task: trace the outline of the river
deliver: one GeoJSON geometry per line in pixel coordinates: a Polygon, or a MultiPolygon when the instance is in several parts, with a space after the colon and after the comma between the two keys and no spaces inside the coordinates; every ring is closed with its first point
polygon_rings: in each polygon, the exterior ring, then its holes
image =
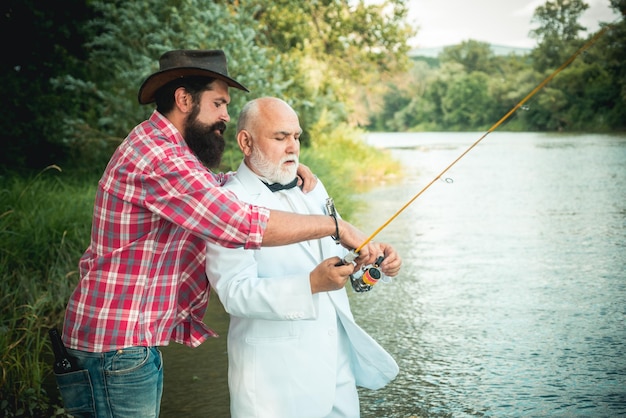
{"type": "MultiPolygon", "coordinates": [[[[492,132],[442,175],[438,175],[484,134],[480,133],[369,134],[367,141],[389,153],[403,165],[402,179],[382,185],[360,195],[361,207],[355,223],[366,233],[372,232],[434,179],[433,183],[375,238],[393,244],[404,258],[402,273],[390,283],[378,283],[370,293],[358,294],[349,290],[352,309],[358,322],[395,357],[401,369],[398,377],[381,391],[360,390],[362,418],[547,416],[564,417],[609,417],[626,415],[626,136],[492,132]]],[[[209,306],[210,323],[222,336],[193,349],[174,344],[163,348],[165,363],[165,387],[161,417],[229,417],[226,372],[226,332],[229,320],[215,296],[209,306]]]]}

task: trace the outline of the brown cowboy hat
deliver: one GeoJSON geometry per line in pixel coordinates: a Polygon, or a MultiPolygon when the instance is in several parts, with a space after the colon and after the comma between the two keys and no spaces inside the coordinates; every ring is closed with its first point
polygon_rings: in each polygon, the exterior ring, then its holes
{"type": "Polygon", "coordinates": [[[159,71],[149,76],[140,87],[138,97],[140,104],[147,104],[155,101],[155,92],[164,85],[178,78],[193,76],[204,76],[219,79],[225,82],[230,86],[248,92],[250,91],[244,86],[228,76],[227,63],[225,55],[222,50],[175,50],[164,53],[159,60],[159,71]]]}

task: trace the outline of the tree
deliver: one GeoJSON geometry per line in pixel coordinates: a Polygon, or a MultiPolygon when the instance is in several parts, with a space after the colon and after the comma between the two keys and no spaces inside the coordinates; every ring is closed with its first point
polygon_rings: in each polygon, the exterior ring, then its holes
{"type": "Polygon", "coordinates": [[[473,72],[468,74],[460,73],[453,79],[445,94],[442,98],[442,108],[444,115],[444,123],[447,128],[451,130],[470,130],[482,127],[486,122],[484,110],[489,106],[490,98],[488,94],[488,83],[489,77],[484,72],[473,72]]]}
{"type": "MultiPolygon", "coordinates": [[[[611,24],[609,29],[582,55],[565,69],[551,82],[552,98],[557,97],[553,90],[560,90],[559,99],[552,102],[560,104],[543,110],[552,114],[550,118],[552,122],[539,124],[546,129],[589,130],[602,131],[618,129],[624,129],[626,116],[626,74],[623,63],[626,58],[626,28],[623,17],[621,21],[611,24]]],[[[577,38],[577,31],[584,29],[575,22],[577,18],[588,6],[580,1],[563,2],[563,10],[557,11],[551,7],[552,15],[539,7],[536,13],[544,17],[544,25],[540,33],[544,34],[544,40],[533,53],[538,68],[547,70],[546,50],[551,49],[563,50],[559,57],[560,62],[553,61],[551,65],[555,69],[588,40],[577,38]],[[559,45],[557,35],[561,37],[565,45],[559,45]]],[[[613,0],[612,7],[617,9],[626,5],[625,0],[613,0]]]]}
{"type": "Polygon", "coordinates": [[[567,120],[565,119],[566,111],[568,107],[568,103],[567,99],[562,91],[548,86],[542,90],[541,94],[539,94],[534,98],[533,105],[529,107],[524,117],[528,122],[528,129],[540,131],[563,131],[567,126],[567,120]]]}
{"type": "Polygon", "coordinates": [[[596,46],[584,57],[586,62],[595,62],[604,66],[609,74],[609,79],[606,83],[610,85],[610,91],[612,97],[607,105],[608,108],[605,114],[608,125],[613,129],[626,130],[626,67],[624,64],[626,61],[626,0],[611,0],[611,6],[617,13],[621,14],[621,18],[616,22],[612,24],[609,30],[598,42],[596,46]]]}
{"type": "Polygon", "coordinates": [[[531,31],[530,35],[538,40],[538,45],[532,52],[535,69],[540,72],[557,69],[577,48],[577,41],[579,41],[579,32],[587,29],[578,23],[579,18],[589,6],[581,0],[553,0],[546,3],[536,9],[531,22],[539,24],[539,27],[531,31]]]}
{"type": "Polygon", "coordinates": [[[449,62],[456,62],[462,65],[467,73],[479,71],[490,74],[497,70],[494,65],[494,54],[489,44],[473,40],[469,40],[457,45],[446,47],[439,55],[439,59],[442,63],[449,62]]]}

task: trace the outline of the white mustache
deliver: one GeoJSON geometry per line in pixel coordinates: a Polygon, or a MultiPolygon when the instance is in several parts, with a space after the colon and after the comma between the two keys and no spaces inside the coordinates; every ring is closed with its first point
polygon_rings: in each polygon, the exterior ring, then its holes
{"type": "Polygon", "coordinates": [[[280,160],[280,164],[283,164],[287,162],[294,162],[297,164],[299,164],[299,158],[296,154],[292,154],[284,157],[280,160]]]}

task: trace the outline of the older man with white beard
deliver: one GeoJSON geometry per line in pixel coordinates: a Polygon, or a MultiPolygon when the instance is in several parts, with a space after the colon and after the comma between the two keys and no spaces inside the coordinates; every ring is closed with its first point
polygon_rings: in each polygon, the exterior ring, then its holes
{"type": "MultiPolygon", "coordinates": [[[[388,353],[354,322],[344,285],[355,269],[353,265],[341,265],[340,259],[348,252],[329,237],[285,246],[266,247],[259,250],[229,249],[211,243],[207,243],[207,259],[219,261],[207,264],[207,277],[230,316],[230,326],[228,334],[229,382],[232,417],[292,418],[297,417],[359,417],[358,386],[374,389],[381,388],[397,376],[398,366],[388,353]]],[[[325,214],[325,203],[328,195],[321,181],[306,195],[296,185],[301,129],[296,113],[287,103],[277,98],[266,97],[251,101],[243,108],[239,118],[237,140],[245,158],[234,175],[224,187],[237,195],[242,201],[275,209],[305,214],[325,214]]],[[[387,276],[394,276],[400,271],[401,259],[390,245],[380,244],[380,253],[386,257],[380,267],[387,276]]]]}

